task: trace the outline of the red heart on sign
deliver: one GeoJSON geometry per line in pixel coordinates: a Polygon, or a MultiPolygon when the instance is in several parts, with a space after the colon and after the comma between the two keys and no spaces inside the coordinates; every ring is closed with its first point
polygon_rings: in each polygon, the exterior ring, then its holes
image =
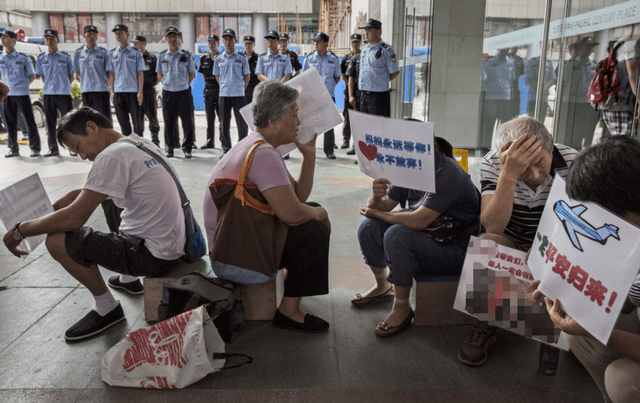
{"type": "Polygon", "coordinates": [[[377,147],[373,145],[368,145],[364,142],[359,140],[358,145],[360,150],[365,157],[370,161],[375,159],[377,155],[377,147]]]}

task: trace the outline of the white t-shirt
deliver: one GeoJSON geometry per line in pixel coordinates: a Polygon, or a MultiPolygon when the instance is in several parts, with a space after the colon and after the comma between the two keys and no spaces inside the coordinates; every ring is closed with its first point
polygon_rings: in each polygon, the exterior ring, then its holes
{"type": "MultiPolygon", "coordinates": [[[[184,215],[177,186],[169,173],[157,160],[128,142],[118,141],[105,149],[96,157],[84,188],[106,195],[112,199],[115,205],[123,209],[120,230],[124,234],[144,238],[146,246],[154,257],[166,260],[174,260],[184,255],[184,249],[186,238],[184,215]]],[[[167,160],[152,142],[132,134],[128,137],[135,141],[141,141],[153,150],[157,150],[160,158],[167,160]]],[[[177,172],[172,168],[177,178],[177,172]]]]}

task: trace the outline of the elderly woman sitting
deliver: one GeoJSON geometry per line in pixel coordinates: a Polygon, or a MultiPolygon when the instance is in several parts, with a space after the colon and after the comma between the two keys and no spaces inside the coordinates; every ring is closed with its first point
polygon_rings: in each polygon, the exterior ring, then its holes
{"type": "MultiPolygon", "coordinates": [[[[317,204],[305,203],[312,190],[316,153],[315,138],[306,144],[301,144],[296,140],[299,124],[297,100],[299,94],[298,90],[276,81],[265,81],[256,86],[252,107],[253,118],[256,130],[233,147],[215,167],[210,176],[204,203],[204,219],[210,251],[214,251],[213,241],[217,220],[217,209],[208,188],[219,178],[238,180],[246,157],[256,141],[267,140],[256,148],[246,181],[256,185],[277,218],[289,227],[278,267],[288,269],[283,299],[273,318],[273,326],[304,332],[320,332],[328,330],[329,324],[324,320],[304,312],[300,307],[301,297],[328,294],[328,262],[330,229],[327,211],[317,204]],[[294,142],[303,157],[299,178],[295,180],[289,172],[277,147],[294,142]]],[[[242,243],[232,246],[242,253],[252,253],[242,243]]],[[[248,215],[251,207],[246,207],[248,215]]],[[[217,275],[216,265],[212,264],[217,275]]]]}

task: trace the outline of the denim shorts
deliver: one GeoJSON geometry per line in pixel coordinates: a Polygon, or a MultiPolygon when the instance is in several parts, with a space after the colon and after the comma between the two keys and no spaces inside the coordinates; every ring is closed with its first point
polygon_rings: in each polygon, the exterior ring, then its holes
{"type": "Polygon", "coordinates": [[[104,233],[85,226],[77,230],[67,232],[65,238],[65,248],[70,257],[77,263],[86,267],[98,265],[115,272],[133,276],[160,277],[168,273],[173,267],[177,260],[165,260],[154,257],[145,245],[144,239],[119,233],[104,233]]]}

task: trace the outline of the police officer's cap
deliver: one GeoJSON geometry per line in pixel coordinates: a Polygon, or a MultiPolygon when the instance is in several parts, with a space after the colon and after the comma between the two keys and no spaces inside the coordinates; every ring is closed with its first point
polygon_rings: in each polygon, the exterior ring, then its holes
{"type": "Polygon", "coordinates": [[[246,37],[245,35],[243,39],[244,43],[255,43],[255,37],[248,35],[246,37]]]}
{"type": "Polygon", "coordinates": [[[319,31],[313,39],[313,41],[323,41],[327,42],[329,41],[329,37],[326,33],[320,32],[319,31]]]}
{"type": "Polygon", "coordinates": [[[219,37],[216,35],[209,35],[208,37],[208,41],[216,41],[214,42],[219,43],[219,37]]]}
{"type": "Polygon", "coordinates": [[[135,35],[133,39],[133,42],[138,42],[147,43],[147,38],[145,36],[141,35],[135,35]]]}
{"type": "Polygon", "coordinates": [[[278,40],[280,36],[276,30],[270,30],[264,38],[266,39],[270,38],[278,40]]]}
{"type": "Polygon", "coordinates": [[[231,36],[235,39],[237,39],[237,37],[235,31],[232,29],[225,29],[222,36],[224,38],[226,36],[231,36]]]}
{"type": "Polygon", "coordinates": [[[382,25],[383,24],[379,21],[374,19],[369,19],[366,24],[365,26],[359,27],[357,28],[362,29],[366,29],[370,28],[381,29],[382,25]]]}
{"type": "Polygon", "coordinates": [[[284,33],[282,33],[279,38],[280,40],[284,40],[289,41],[289,37],[288,34],[284,33]]]}
{"type": "Polygon", "coordinates": [[[89,32],[94,32],[98,33],[99,32],[97,27],[93,25],[86,25],[85,27],[84,25],[83,31],[84,33],[89,32]]]}
{"type": "Polygon", "coordinates": [[[58,31],[50,29],[46,29],[44,32],[44,36],[51,36],[57,38],[55,39],[59,39],[58,31]]]}
{"type": "Polygon", "coordinates": [[[180,32],[178,28],[174,26],[170,26],[165,29],[165,37],[169,35],[170,34],[175,34],[179,36],[180,34],[180,32]]]}
{"type": "Polygon", "coordinates": [[[10,37],[14,39],[17,39],[17,35],[14,31],[8,30],[5,29],[4,31],[0,33],[0,35],[5,35],[10,37]]]}
{"type": "Polygon", "coordinates": [[[353,35],[352,33],[350,37],[351,41],[351,42],[360,41],[362,41],[362,35],[360,34],[354,33],[353,35]]]}
{"type": "Polygon", "coordinates": [[[116,24],[112,30],[112,32],[114,32],[118,30],[121,30],[125,32],[129,32],[128,26],[127,26],[123,24],[116,24]]]}

